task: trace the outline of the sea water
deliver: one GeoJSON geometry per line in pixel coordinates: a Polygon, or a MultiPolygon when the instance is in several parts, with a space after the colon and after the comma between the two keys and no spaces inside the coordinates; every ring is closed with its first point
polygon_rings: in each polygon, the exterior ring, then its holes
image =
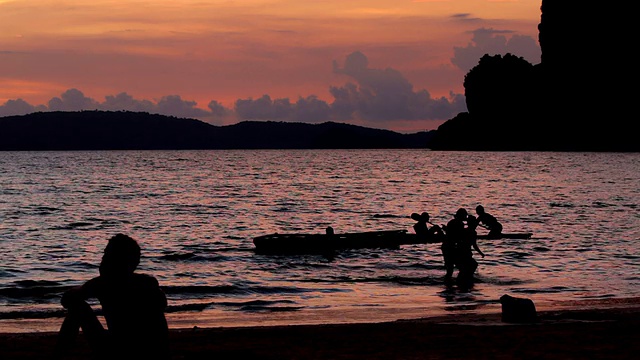
{"type": "Polygon", "coordinates": [[[98,275],[98,265],[108,237],[123,232],[137,239],[143,249],[139,271],[155,275],[169,298],[168,316],[170,327],[356,322],[368,322],[455,313],[499,310],[499,297],[504,294],[532,299],[539,308],[563,302],[613,300],[640,296],[640,209],[640,153],[494,152],[440,152],[424,150],[262,150],[208,151],[132,151],[0,152],[0,331],[55,331],[65,313],[59,303],[62,292],[98,275]],[[532,232],[532,239],[479,240],[485,258],[474,255],[479,264],[473,288],[462,290],[443,281],[444,269],[439,244],[406,245],[398,249],[349,249],[329,256],[312,255],[280,256],[255,254],[252,238],[271,233],[322,233],[330,225],[336,233],[405,229],[412,233],[410,213],[428,211],[434,224],[445,224],[460,206],[472,213],[478,203],[500,220],[506,232],[532,232]]]}

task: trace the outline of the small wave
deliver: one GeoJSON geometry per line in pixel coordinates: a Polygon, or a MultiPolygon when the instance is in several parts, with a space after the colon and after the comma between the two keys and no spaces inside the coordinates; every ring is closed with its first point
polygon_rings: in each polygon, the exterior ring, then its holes
{"type": "Polygon", "coordinates": [[[373,214],[372,217],[375,218],[406,218],[409,216],[404,215],[386,214],[373,214]]]}
{"type": "Polygon", "coordinates": [[[532,254],[525,252],[510,251],[506,251],[502,254],[506,257],[514,259],[518,259],[518,260],[527,258],[532,256],[532,254]]]}
{"type": "Polygon", "coordinates": [[[537,288],[533,289],[529,288],[517,289],[512,289],[513,293],[532,294],[537,294],[544,293],[548,294],[559,293],[566,293],[581,292],[585,290],[584,288],[580,287],[573,287],[557,286],[546,288],[537,288]]]}
{"type": "Polygon", "coordinates": [[[238,307],[237,311],[248,311],[253,312],[262,311],[277,312],[294,311],[304,309],[304,306],[293,306],[294,302],[290,300],[277,300],[273,301],[261,300],[251,300],[253,301],[241,302],[230,302],[222,303],[226,306],[233,306],[238,307]],[[283,304],[288,304],[285,306],[281,305],[283,304]]]}
{"type": "Polygon", "coordinates": [[[592,206],[595,208],[600,208],[615,207],[616,205],[604,203],[605,202],[596,201],[592,203],[592,206]]]}
{"type": "Polygon", "coordinates": [[[251,293],[260,294],[296,294],[312,292],[323,292],[323,289],[307,289],[296,287],[284,287],[280,286],[276,287],[266,286],[260,286],[258,287],[253,287],[249,289],[251,293]]]}
{"type": "Polygon", "coordinates": [[[640,258],[640,256],[636,255],[628,254],[618,254],[620,255],[615,255],[616,258],[624,259],[629,260],[636,260],[640,258]]]}
{"type": "Polygon", "coordinates": [[[451,306],[447,306],[443,308],[445,309],[443,310],[452,312],[461,311],[476,310],[484,306],[483,305],[474,303],[470,304],[462,304],[451,306]]]}
{"type": "Polygon", "coordinates": [[[192,303],[190,304],[175,305],[170,305],[166,307],[165,312],[168,313],[172,313],[192,311],[202,311],[210,307],[213,303],[192,303]]]}
{"type": "Polygon", "coordinates": [[[24,281],[17,285],[19,286],[0,288],[0,297],[6,297],[6,298],[24,301],[30,301],[42,303],[49,303],[53,299],[59,298],[63,292],[71,288],[71,286],[57,285],[59,284],[54,283],[43,285],[38,284],[39,282],[24,281]]]}
{"type": "Polygon", "coordinates": [[[295,302],[290,300],[277,300],[273,301],[257,300],[251,300],[253,301],[231,302],[216,302],[192,303],[177,305],[169,305],[165,311],[167,313],[173,313],[193,311],[202,311],[216,307],[226,307],[233,311],[258,312],[279,312],[294,311],[303,309],[303,306],[297,306],[295,302]]]}
{"type": "Polygon", "coordinates": [[[252,301],[238,302],[224,302],[220,303],[221,305],[230,306],[270,306],[278,304],[295,304],[295,302],[291,300],[250,300],[252,301]]]}
{"type": "Polygon", "coordinates": [[[572,208],[576,205],[569,203],[552,202],[548,205],[551,207],[559,207],[572,208]]]}
{"type": "Polygon", "coordinates": [[[527,280],[508,278],[500,278],[477,275],[475,279],[479,282],[486,283],[491,285],[502,286],[509,286],[520,285],[527,284],[535,282],[531,280],[527,280]]]}
{"type": "Polygon", "coordinates": [[[55,286],[59,285],[59,283],[55,281],[45,280],[18,280],[20,281],[16,281],[16,284],[23,287],[30,287],[49,286],[55,286]]]}
{"type": "Polygon", "coordinates": [[[305,308],[302,306],[262,306],[250,305],[248,306],[244,306],[238,309],[238,311],[257,312],[266,312],[264,311],[273,312],[284,312],[297,311],[305,308]]]}
{"type": "Polygon", "coordinates": [[[65,225],[55,226],[48,229],[51,230],[81,230],[85,231],[94,230],[98,230],[102,229],[102,227],[93,223],[89,222],[75,222],[65,225]]]}
{"type": "Polygon", "coordinates": [[[546,252],[551,251],[551,249],[546,247],[534,247],[533,250],[537,252],[546,252]]]}
{"type": "Polygon", "coordinates": [[[397,283],[402,285],[421,286],[437,286],[445,284],[445,280],[440,276],[436,277],[418,277],[414,278],[406,277],[398,277],[392,280],[392,282],[397,283]]]}
{"type": "Polygon", "coordinates": [[[243,286],[229,285],[207,286],[189,285],[191,286],[163,286],[162,288],[167,295],[171,295],[183,297],[195,296],[199,298],[203,298],[209,296],[223,295],[227,296],[232,295],[246,295],[257,294],[261,295],[274,294],[298,294],[310,292],[322,292],[324,289],[308,289],[296,287],[268,286],[243,286]]]}
{"type": "Polygon", "coordinates": [[[199,262],[224,262],[228,260],[228,257],[220,255],[208,256],[199,255],[195,253],[191,252],[182,253],[178,252],[163,255],[157,258],[166,261],[176,261],[199,262]]]}
{"type": "Polygon", "coordinates": [[[0,269],[0,278],[8,278],[17,276],[15,274],[25,273],[27,272],[17,269],[0,269]]]}
{"type": "Polygon", "coordinates": [[[243,291],[235,286],[231,285],[205,286],[192,285],[188,286],[177,286],[163,286],[163,291],[168,295],[203,295],[201,296],[222,294],[226,295],[233,294],[241,294],[243,291]]]}
{"type": "Polygon", "coordinates": [[[161,256],[160,255],[160,259],[170,261],[177,261],[181,260],[190,259],[197,255],[191,252],[187,253],[174,253],[161,256]]]}
{"type": "Polygon", "coordinates": [[[62,308],[58,310],[24,310],[4,312],[0,312],[0,320],[17,319],[43,319],[63,317],[66,315],[66,311],[62,308]]]}

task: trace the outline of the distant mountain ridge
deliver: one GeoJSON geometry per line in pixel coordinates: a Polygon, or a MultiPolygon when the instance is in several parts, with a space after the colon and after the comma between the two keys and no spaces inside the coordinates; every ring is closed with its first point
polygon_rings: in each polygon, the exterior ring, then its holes
{"type": "Polygon", "coordinates": [[[425,148],[433,132],[421,132],[413,134],[405,134],[389,131],[333,122],[314,124],[267,121],[244,121],[233,125],[215,126],[202,121],[140,112],[118,111],[80,111],[76,112],[39,112],[26,115],[0,118],[0,150],[144,150],[199,149],[322,149],[425,148]]]}

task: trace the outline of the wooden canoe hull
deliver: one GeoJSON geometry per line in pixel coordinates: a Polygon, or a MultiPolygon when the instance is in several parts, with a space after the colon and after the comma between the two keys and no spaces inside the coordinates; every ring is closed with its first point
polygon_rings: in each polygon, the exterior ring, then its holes
{"type": "MultiPolygon", "coordinates": [[[[386,230],[384,231],[376,231],[328,235],[324,234],[308,234],[292,233],[278,234],[278,233],[259,236],[253,239],[256,253],[263,254],[329,254],[339,251],[350,249],[374,248],[397,249],[402,245],[438,243],[442,243],[442,236],[437,236],[427,239],[418,236],[405,230],[386,230]]],[[[532,233],[504,233],[499,237],[489,237],[485,234],[478,235],[478,239],[526,239],[531,238],[532,233]]]]}
{"type": "Polygon", "coordinates": [[[405,230],[392,230],[388,231],[375,231],[356,233],[349,233],[329,235],[323,234],[272,234],[260,236],[253,239],[255,247],[255,252],[263,254],[324,254],[342,250],[351,249],[374,248],[397,249],[403,244],[421,243],[415,234],[410,234],[405,230]]]}

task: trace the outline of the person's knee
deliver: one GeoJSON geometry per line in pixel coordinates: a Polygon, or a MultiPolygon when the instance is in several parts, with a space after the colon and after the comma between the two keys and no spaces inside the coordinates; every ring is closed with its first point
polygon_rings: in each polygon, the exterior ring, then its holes
{"type": "Polygon", "coordinates": [[[62,305],[68,310],[69,313],[79,314],[80,315],[93,314],[93,310],[89,304],[89,303],[83,300],[74,299],[71,301],[66,302],[62,305]]]}

